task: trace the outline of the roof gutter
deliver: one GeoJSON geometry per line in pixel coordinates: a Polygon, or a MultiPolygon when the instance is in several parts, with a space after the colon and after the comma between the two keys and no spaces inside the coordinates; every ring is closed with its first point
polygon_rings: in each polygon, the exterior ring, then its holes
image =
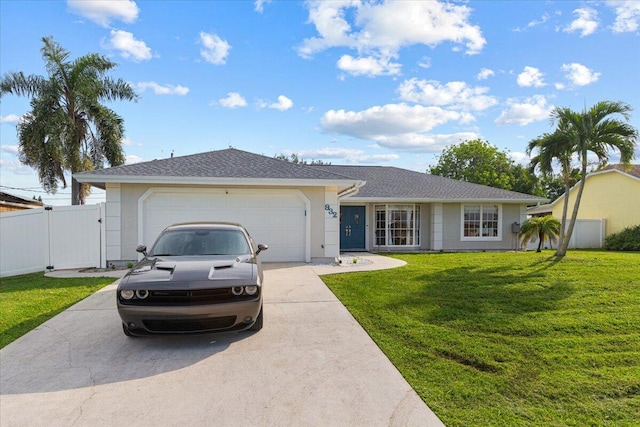
{"type": "Polygon", "coordinates": [[[357,194],[359,191],[360,187],[366,185],[366,181],[359,181],[359,183],[357,183],[337,193],[338,199],[351,196],[357,194]]]}

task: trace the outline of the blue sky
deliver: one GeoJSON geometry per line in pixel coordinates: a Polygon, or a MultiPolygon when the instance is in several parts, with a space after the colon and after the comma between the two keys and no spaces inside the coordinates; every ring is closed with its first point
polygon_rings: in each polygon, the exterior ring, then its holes
{"type": "MultiPolygon", "coordinates": [[[[46,74],[40,52],[42,37],[51,35],[75,57],[97,51],[119,64],[111,75],[129,81],[140,96],[139,102],[116,102],[108,105],[124,118],[126,127],[125,150],[129,163],[233,147],[269,156],[296,153],[308,160],[322,160],[337,164],[369,164],[395,166],[425,172],[445,146],[480,137],[509,152],[514,160],[526,164],[525,149],[528,141],[552,129],[548,112],[556,105],[580,110],[602,100],[620,100],[636,107],[631,123],[640,129],[640,1],[368,1],[295,2],[291,1],[4,1],[0,2],[0,74],[19,70],[29,74],[46,74]]],[[[70,189],[62,190],[55,196],[43,193],[33,170],[18,163],[16,123],[29,109],[29,99],[5,95],[0,104],[0,184],[3,190],[28,197],[40,195],[48,204],[69,204],[70,189]]],[[[96,190],[86,203],[103,202],[104,194],[96,190]]]]}

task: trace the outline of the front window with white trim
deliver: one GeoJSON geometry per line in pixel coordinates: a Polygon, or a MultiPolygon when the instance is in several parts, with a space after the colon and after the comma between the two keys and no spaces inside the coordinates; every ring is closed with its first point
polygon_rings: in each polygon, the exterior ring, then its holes
{"type": "Polygon", "coordinates": [[[376,246],[420,246],[420,206],[412,204],[403,204],[401,205],[375,205],[375,226],[376,224],[375,236],[376,246]]]}
{"type": "Polygon", "coordinates": [[[462,205],[462,240],[501,240],[501,226],[502,222],[501,205],[487,204],[478,204],[476,205],[462,205]]]}

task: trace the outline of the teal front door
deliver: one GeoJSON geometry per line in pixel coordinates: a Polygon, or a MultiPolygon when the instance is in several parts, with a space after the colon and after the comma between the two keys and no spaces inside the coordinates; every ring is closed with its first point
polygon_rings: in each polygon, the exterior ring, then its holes
{"type": "Polygon", "coordinates": [[[366,250],[365,245],[365,206],[340,206],[340,251],[362,251],[366,250]]]}

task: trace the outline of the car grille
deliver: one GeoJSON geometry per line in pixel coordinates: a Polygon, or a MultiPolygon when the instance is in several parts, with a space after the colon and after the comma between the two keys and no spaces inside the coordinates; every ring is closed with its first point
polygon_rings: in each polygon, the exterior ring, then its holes
{"type": "Polygon", "coordinates": [[[251,296],[247,295],[241,295],[239,296],[233,295],[230,288],[217,288],[215,289],[183,290],[151,290],[148,297],[144,299],[135,298],[131,300],[126,300],[119,298],[120,303],[124,305],[147,306],[182,306],[203,305],[254,300],[258,298],[259,294],[251,296]]]}
{"type": "Polygon", "coordinates": [[[143,324],[145,328],[152,332],[201,332],[212,331],[230,328],[235,324],[237,316],[227,316],[214,318],[189,320],[190,319],[160,320],[143,320],[143,324]]]}

